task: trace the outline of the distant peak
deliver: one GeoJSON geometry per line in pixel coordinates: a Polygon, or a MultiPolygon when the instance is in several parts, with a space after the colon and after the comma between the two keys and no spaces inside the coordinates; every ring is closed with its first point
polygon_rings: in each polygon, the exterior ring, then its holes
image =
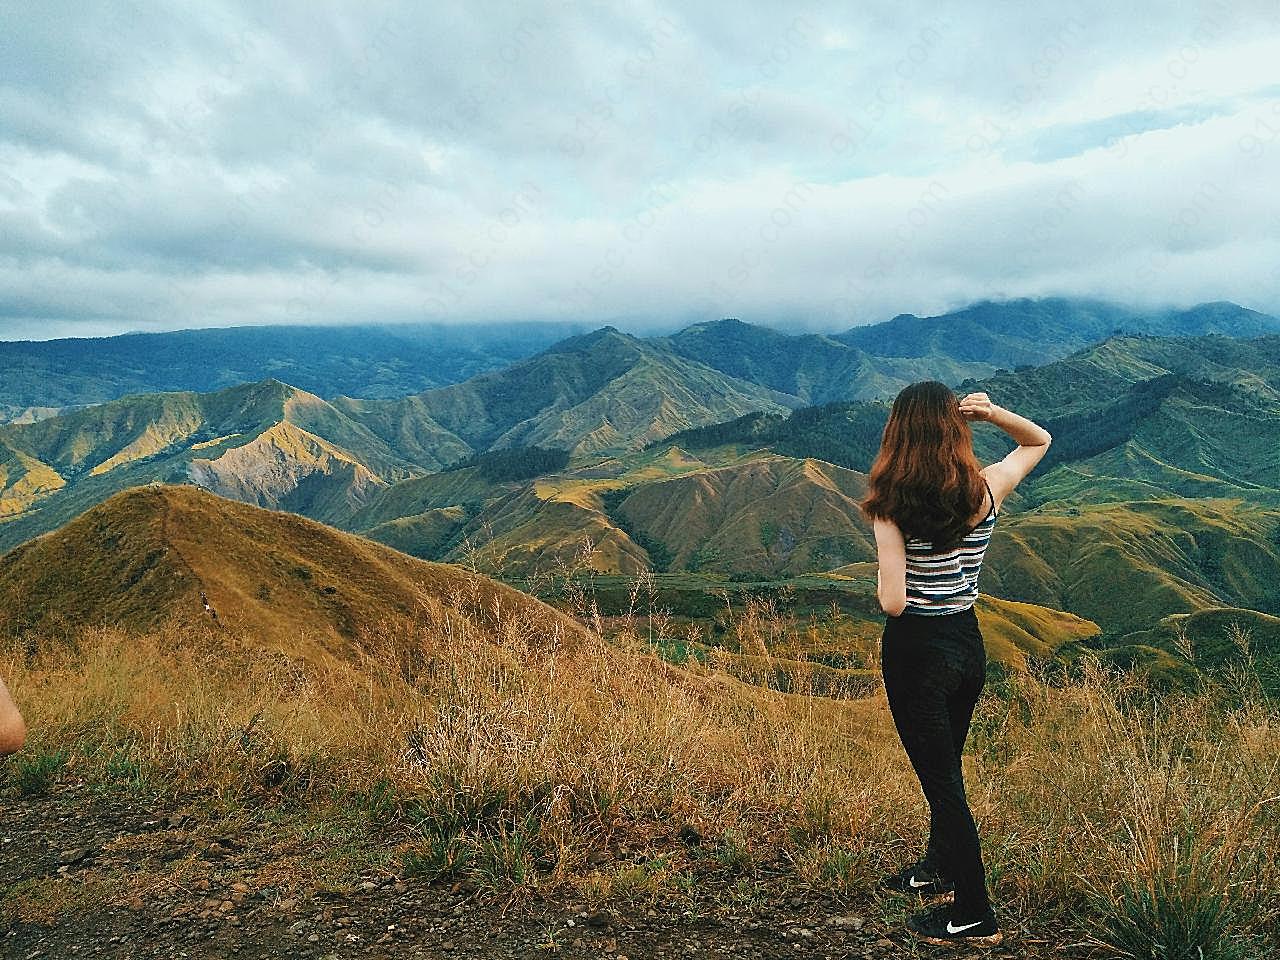
{"type": "Polygon", "coordinates": [[[1222,311],[1226,310],[1235,311],[1246,311],[1253,312],[1247,308],[1230,300],[1216,300],[1212,301],[1202,302],[1189,307],[1184,308],[1179,312],[1188,313],[1199,311],[1222,311]]]}
{"type": "Polygon", "coordinates": [[[610,324],[588,332],[570,337],[551,345],[545,352],[551,354],[577,352],[607,343],[625,343],[630,344],[638,342],[636,338],[619,330],[610,324]]]}
{"type": "Polygon", "coordinates": [[[305,393],[299,388],[273,377],[261,380],[232,385],[215,392],[230,396],[263,397],[288,397],[305,393]]]}
{"type": "Polygon", "coordinates": [[[771,334],[782,334],[783,332],[771,327],[745,322],[738,318],[729,317],[713,320],[701,321],[690,325],[676,332],[673,336],[677,338],[690,335],[705,334],[736,336],[771,334]]]}
{"type": "Polygon", "coordinates": [[[294,391],[298,389],[289,384],[274,377],[269,377],[256,382],[256,386],[269,390],[294,391]]]}

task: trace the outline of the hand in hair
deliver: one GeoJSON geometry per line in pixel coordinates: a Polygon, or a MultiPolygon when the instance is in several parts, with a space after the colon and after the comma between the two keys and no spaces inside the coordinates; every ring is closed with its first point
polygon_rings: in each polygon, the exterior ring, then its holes
{"type": "Polygon", "coordinates": [[[987,393],[978,392],[966,395],[959,403],[959,411],[967,420],[978,420],[985,421],[990,419],[993,411],[993,406],[987,393]]]}

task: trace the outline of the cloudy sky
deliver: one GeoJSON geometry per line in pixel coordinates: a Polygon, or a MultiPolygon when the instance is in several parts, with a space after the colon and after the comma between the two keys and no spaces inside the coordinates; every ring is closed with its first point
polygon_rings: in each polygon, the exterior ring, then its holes
{"type": "Polygon", "coordinates": [[[834,330],[904,312],[933,313],[984,298],[1068,294],[1160,305],[1226,299],[1280,313],[1280,7],[1272,0],[1190,3],[955,3],[577,2],[289,3],[7,0],[0,10],[0,339],[250,323],[569,318],[639,329],[731,315],[762,323],[834,330]]]}

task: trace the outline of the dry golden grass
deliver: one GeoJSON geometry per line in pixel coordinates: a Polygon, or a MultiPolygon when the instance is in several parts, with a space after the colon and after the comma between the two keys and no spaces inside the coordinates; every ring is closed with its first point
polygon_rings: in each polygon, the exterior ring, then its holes
{"type": "MultiPolygon", "coordinates": [[[[570,648],[549,643],[537,616],[466,615],[468,598],[458,595],[417,633],[365,634],[352,661],[302,662],[230,637],[159,630],[140,637],[97,629],[69,647],[0,652],[0,668],[29,717],[31,757],[68,753],[67,768],[92,781],[123,765],[166,792],[200,791],[226,805],[289,802],[325,813],[361,804],[391,825],[402,866],[421,875],[472,871],[499,886],[542,887],[574,883],[594,896],[634,897],[687,889],[709,873],[752,878],[766,866],[783,869],[799,883],[868,895],[879,875],[915,855],[923,840],[925,806],[888,719],[882,693],[862,700],[829,699],[752,687],[710,666],[673,667],[653,655],[646,641],[607,643],[590,630],[570,648]],[[628,854],[602,867],[599,854],[628,854]]],[[[1069,681],[1016,674],[991,685],[975,719],[966,775],[1001,916],[1076,921],[1139,958],[1143,928],[1165,936],[1177,917],[1202,917],[1201,944],[1243,948],[1280,919],[1280,710],[1241,686],[1155,699],[1137,682],[1087,667],[1069,681]]]]}

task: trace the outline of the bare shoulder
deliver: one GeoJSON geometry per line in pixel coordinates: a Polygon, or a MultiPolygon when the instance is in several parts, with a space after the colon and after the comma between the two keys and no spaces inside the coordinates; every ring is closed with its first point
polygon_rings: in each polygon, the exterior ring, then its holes
{"type": "Polygon", "coordinates": [[[998,506],[1035,467],[1043,457],[1048,448],[1046,444],[1033,446],[1019,445],[1004,458],[983,468],[981,472],[991,486],[993,495],[998,506]]]}
{"type": "Polygon", "coordinates": [[[1002,470],[1003,462],[997,462],[981,468],[980,472],[990,488],[996,511],[999,512],[1004,500],[1015,486],[1017,481],[1010,478],[1007,471],[1002,470]]]}

